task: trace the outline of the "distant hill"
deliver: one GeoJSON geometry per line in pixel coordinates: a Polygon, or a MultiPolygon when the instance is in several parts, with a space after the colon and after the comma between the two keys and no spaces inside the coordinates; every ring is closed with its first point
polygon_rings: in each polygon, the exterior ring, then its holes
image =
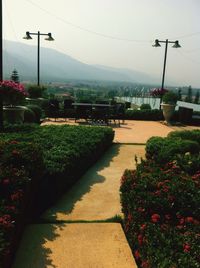
{"type": "MultiPolygon", "coordinates": [[[[51,82],[60,81],[64,82],[71,79],[84,80],[93,80],[116,81],[132,82],[149,83],[154,83],[159,82],[147,75],[147,74],[127,69],[114,68],[105,66],[97,65],[89,65],[81,62],[63,53],[57,51],[53,49],[45,48],[41,47],[40,50],[41,51],[40,56],[40,74],[42,82],[51,82]]],[[[25,81],[30,80],[36,81],[37,77],[37,46],[32,46],[17,42],[9,41],[5,40],[3,45],[4,51],[3,61],[4,67],[4,77],[8,79],[10,76],[14,68],[16,68],[19,74],[21,81],[25,81]]]]}

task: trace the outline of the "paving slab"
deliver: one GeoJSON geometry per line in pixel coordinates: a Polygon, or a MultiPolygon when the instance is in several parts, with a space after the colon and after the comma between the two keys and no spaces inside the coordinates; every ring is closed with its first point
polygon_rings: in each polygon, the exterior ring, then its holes
{"type": "Polygon", "coordinates": [[[121,214],[120,196],[119,191],[121,177],[125,169],[135,169],[135,154],[139,158],[144,158],[145,152],[145,146],[141,145],[122,145],[116,144],[111,147],[99,161],[91,168],[85,174],[56,204],[45,212],[42,216],[42,218],[49,221],[65,220],[86,220],[90,221],[95,220],[104,220],[121,214]]]}
{"type": "Polygon", "coordinates": [[[76,223],[72,224],[43,224],[31,225],[27,227],[24,234],[19,248],[16,255],[16,259],[12,268],[94,268],[135,268],[137,267],[120,224],[114,223],[93,223],[79,224],[76,223]]]}

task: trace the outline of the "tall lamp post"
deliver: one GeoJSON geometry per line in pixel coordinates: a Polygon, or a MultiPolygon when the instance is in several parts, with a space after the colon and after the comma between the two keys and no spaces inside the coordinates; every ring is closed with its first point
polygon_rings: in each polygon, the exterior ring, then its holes
{"type": "Polygon", "coordinates": [[[37,85],[40,86],[40,38],[41,34],[43,36],[49,36],[44,40],[50,41],[54,41],[54,39],[51,34],[52,33],[43,34],[45,33],[40,33],[40,31],[39,31],[36,33],[32,33],[27,31],[25,37],[22,38],[28,40],[32,39],[31,35],[36,35],[37,37],[37,85]]]}
{"type": "Polygon", "coordinates": [[[166,65],[167,53],[168,45],[169,43],[173,43],[174,45],[171,47],[175,48],[179,48],[181,47],[178,40],[174,41],[170,41],[167,39],[164,41],[156,39],[155,41],[155,45],[154,43],[153,47],[159,47],[161,46],[160,43],[165,43],[165,49],[164,62],[163,69],[162,82],[161,89],[165,88],[164,87],[165,73],[166,65]]]}

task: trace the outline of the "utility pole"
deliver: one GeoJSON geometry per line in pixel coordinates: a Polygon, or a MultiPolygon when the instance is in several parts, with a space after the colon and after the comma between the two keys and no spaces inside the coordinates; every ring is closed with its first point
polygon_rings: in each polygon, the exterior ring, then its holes
{"type": "MultiPolygon", "coordinates": [[[[2,27],[3,22],[2,5],[2,0],[0,0],[0,81],[4,80],[3,79],[3,25],[2,27]]],[[[0,96],[0,130],[4,129],[3,128],[3,99],[1,95],[0,96]]]]}

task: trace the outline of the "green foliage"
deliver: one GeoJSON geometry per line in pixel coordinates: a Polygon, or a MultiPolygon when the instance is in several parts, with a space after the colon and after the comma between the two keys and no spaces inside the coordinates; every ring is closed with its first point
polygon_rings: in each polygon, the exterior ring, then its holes
{"type": "Polygon", "coordinates": [[[147,159],[152,159],[159,163],[165,163],[165,162],[174,160],[179,154],[183,155],[188,152],[192,153],[190,154],[195,154],[199,153],[200,149],[200,145],[197,142],[189,140],[184,140],[172,138],[152,137],[147,141],[146,148],[146,155],[147,159]]]}
{"type": "MultiPolygon", "coordinates": [[[[78,159],[83,158],[87,159],[87,154],[98,154],[97,149],[101,151],[111,144],[114,136],[114,132],[111,128],[101,127],[95,127],[73,126],[66,125],[64,126],[46,126],[35,128],[34,126],[29,129],[35,129],[28,134],[25,133],[10,133],[2,134],[1,138],[5,140],[12,138],[12,139],[21,140],[28,142],[34,142],[40,146],[44,153],[44,160],[46,168],[46,172],[51,174],[56,173],[61,173],[66,170],[73,165],[76,167],[78,159]]],[[[80,166],[84,164],[84,159],[80,165],[80,166]]]]}
{"type": "Polygon", "coordinates": [[[140,110],[151,110],[151,105],[149,104],[143,104],[140,106],[140,110]]]}
{"type": "Polygon", "coordinates": [[[40,123],[40,121],[42,114],[42,109],[39,107],[41,106],[30,104],[28,105],[27,106],[28,109],[33,111],[35,115],[35,121],[36,123],[40,123]]]}
{"type": "Polygon", "coordinates": [[[163,120],[163,115],[161,110],[153,109],[155,110],[126,110],[125,113],[125,119],[130,120],[141,120],[158,121],[163,120]]]}
{"type": "Polygon", "coordinates": [[[185,97],[185,102],[193,103],[192,102],[192,88],[190,85],[188,88],[188,92],[186,98],[185,97]]]}
{"type": "Polygon", "coordinates": [[[194,103],[197,104],[199,103],[199,99],[200,95],[199,96],[199,91],[197,91],[195,96],[194,103]]]}
{"type": "Polygon", "coordinates": [[[189,140],[198,142],[199,146],[200,144],[200,130],[198,129],[197,129],[190,131],[191,130],[179,131],[174,131],[169,133],[168,136],[170,138],[178,138],[184,140],[189,140]]]}
{"type": "Polygon", "coordinates": [[[24,122],[27,123],[35,123],[36,121],[36,119],[35,114],[33,110],[27,108],[24,112],[24,122]]]}
{"type": "Polygon", "coordinates": [[[199,207],[200,197],[199,193],[200,179],[200,172],[195,173],[191,176],[186,173],[178,166],[176,162],[171,162],[161,166],[152,161],[143,161],[137,167],[136,171],[126,170],[122,178],[121,189],[120,187],[122,208],[124,215],[124,229],[136,260],[139,267],[164,267],[168,268],[175,267],[185,267],[198,268],[200,252],[199,246],[200,240],[199,235],[200,211],[199,207]]]}
{"type": "Polygon", "coordinates": [[[31,85],[28,87],[28,93],[30,98],[40,98],[44,96],[46,89],[46,87],[45,86],[31,85]]]}
{"type": "Polygon", "coordinates": [[[177,94],[172,91],[168,91],[168,92],[164,94],[162,99],[163,103],[170,104],[176,104],[176,102],[177,102],[179,98],[178,94],[177,94]]]}
{"type": "Polygon", "coordinates": [[[10,267],[10,262],[13,256],[12,255],[16,249],[15,247],[19,241],[24,226],[25,214],[29,212],[30,207],[29,207],[31,196],[31,192],[30,190],[33,186],[35,181],[39,179],[39,174],[41,174],[43,169],[43,163],[41,151],[39,150],[38,146],[30,143],[20,142],[11,139],[7,141],[0,141],[0,239],[1,243],[0,250],[0,267],[10,267]]]}

